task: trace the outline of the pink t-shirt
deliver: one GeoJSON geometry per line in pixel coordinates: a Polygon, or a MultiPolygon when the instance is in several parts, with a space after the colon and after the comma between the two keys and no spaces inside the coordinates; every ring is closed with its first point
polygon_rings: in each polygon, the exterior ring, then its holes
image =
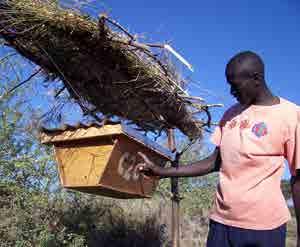
{"type": "Polygon", "coordinates": [[[222,162],[219,175],[219,183],[217,188],[215,202],[211,214],[211,219],[227,225],[248,229],[262,230],[273,229],[287,222],[290,218],[290,214],[288,209],[280,187],[281,180],[284,170],[284,158],[288,161],[291,174],[295,175],[296,169],[300,168],[300,112],[298,106],[284,99],[280,98],[280,104],[269,106],[264,106],[252,105],[245,109],[239,104],[233,105],[224,115],[220,123],[213,134],[211,139],[214,144],[220,147],[222,162]]]}

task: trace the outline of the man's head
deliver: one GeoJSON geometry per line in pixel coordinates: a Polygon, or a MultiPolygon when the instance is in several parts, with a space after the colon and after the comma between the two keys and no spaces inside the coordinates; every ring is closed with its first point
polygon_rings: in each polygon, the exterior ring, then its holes
{"type": "Polygon", "coordinates": [[[226,77],[227,81],[230,85],[231,89],[231,94],[243,105],[249,105],[253,103],[260,92],[266,88],[264,76],[264,64],[261,58],[256,54],[250,51],[246,51],[238,54],[231,58],[226,67],[226,77]]]}

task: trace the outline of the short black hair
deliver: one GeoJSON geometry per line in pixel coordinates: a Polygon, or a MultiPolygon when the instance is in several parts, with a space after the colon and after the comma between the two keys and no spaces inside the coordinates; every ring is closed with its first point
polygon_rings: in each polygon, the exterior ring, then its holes
{"type": "Polygon", "coordinates": [[[231,58],[227,64],[225,73],[227,78],[237,74],[246,78],[252,77],[255,74],[257,74],[264,79],[264,63],[260,56],[255,53],[251,51],[244,51],[237,54],[233,57],[231,58]]]}

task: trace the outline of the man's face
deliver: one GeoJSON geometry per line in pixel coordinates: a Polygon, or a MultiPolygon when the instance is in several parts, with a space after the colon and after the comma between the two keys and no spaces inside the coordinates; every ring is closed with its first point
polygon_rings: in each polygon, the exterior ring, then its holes
{"type": "Polygon", "coordinates": [[[227,75],[227,81],[230,86],[230,92],[236,99],[240,104],[247,106],[251,105],[255,99],[257,95],[257,87],[255,82],[254,79],[248,78],[242,76],[234,75],[227,75]]]}

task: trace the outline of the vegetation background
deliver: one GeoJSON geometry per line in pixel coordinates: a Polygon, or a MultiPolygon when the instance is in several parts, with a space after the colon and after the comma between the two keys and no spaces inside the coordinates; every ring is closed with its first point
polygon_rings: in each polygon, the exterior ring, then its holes
{"type": "MultiPolygon", "coordinates": [[[[35,78],[21,87],[9,94],[7,92],[28,77],[27,70],[22,69],[31,63],[20,58],[14,51],[1,47],[0,72],[0,219],[0,247],[21,247],[38,246],[51,247],[60,246],[81,247],[85,246],[122,247],[147,247],[170,246],[170,226],[171,222],[170,183],[168,179],[162,180],[156,193],[152,199],[138,200],[119,200],[69,191],[62,189],[59,184],[57,171],[52,148],[40,144],[38,138],[38,130],[46,101],[53,106],[51,99],[56,93],[49,84],[41,85],[41,78],[35,78]],[[36,95],[42,92],[47,92],[38,99],[36,95]]],[[[217,173],[205,177],[180,179],[181,194],[184,198],[181,203],[181,238],[182,246],[188,247],[197,246],[205,246],[208,229],[208,215],[214,196],[214,192],[218,178],[217,173]]],[[[57,113],[54,123],[47,119],[47,124],[55,124],[66,121],[70,111],[78,111],[77,107],[67,103],[69,95],[62,95],[55,107],[57,113]],[[66,114],[59,114],[60,110],[66,114]]],[[[184,164],[205,157],[210,151],[204,143],[198,143],[185,153],[180,162],[184,164]]],[[[288,227],[287,247],[295,247],[296,239],[296,222],[294,216],[288,227]]],[[[282,181],[282,187],[286,200],[290,199],[291,195],[288,181],[282,181]]],[[[179,148],[185,145],[183,141],[178,144],[179,148]]],[[[293,216],[293,208],[290,208],[293,216]]]]}
{"type": "MultiPolygon", "coordinates": [[[[170,183],[168,179],[162,181],[153,199],[137,200],[119,200],[66,191],[60,187],[52,148],[39,144],[37,127],[39,112],[30,106],[26,100],[29,91],[33,93],[32,89],[26,90],[19,90],[9,95],[5,94],[6,90],[19,82],[15,79],[3,83],[0,90],[2,97],[0,101],[0,239],[0,247],[13,246],[21,247],[30,246],[79,246],[123,246],[144,246],[170,246],[170,226],[171,222],[170,183]]],[[[202,178],[185,178],[180,180],[181,192],[184,198],[181,204],[181,236],[182,246],[205,246],[208,227],[208,216],[218,178],[216,173],[202,178]]],[[[181,161],[183,164],[203,157],[208,154],[208,150],[200,143],[184,154],[181,161]]],[[[295,246],[296,234],[295,217],[288,225],[287,247],[295,246]]],[[[290,198],[289,181],[283,181],[282,186],[286,199],[290,198]]]]}

